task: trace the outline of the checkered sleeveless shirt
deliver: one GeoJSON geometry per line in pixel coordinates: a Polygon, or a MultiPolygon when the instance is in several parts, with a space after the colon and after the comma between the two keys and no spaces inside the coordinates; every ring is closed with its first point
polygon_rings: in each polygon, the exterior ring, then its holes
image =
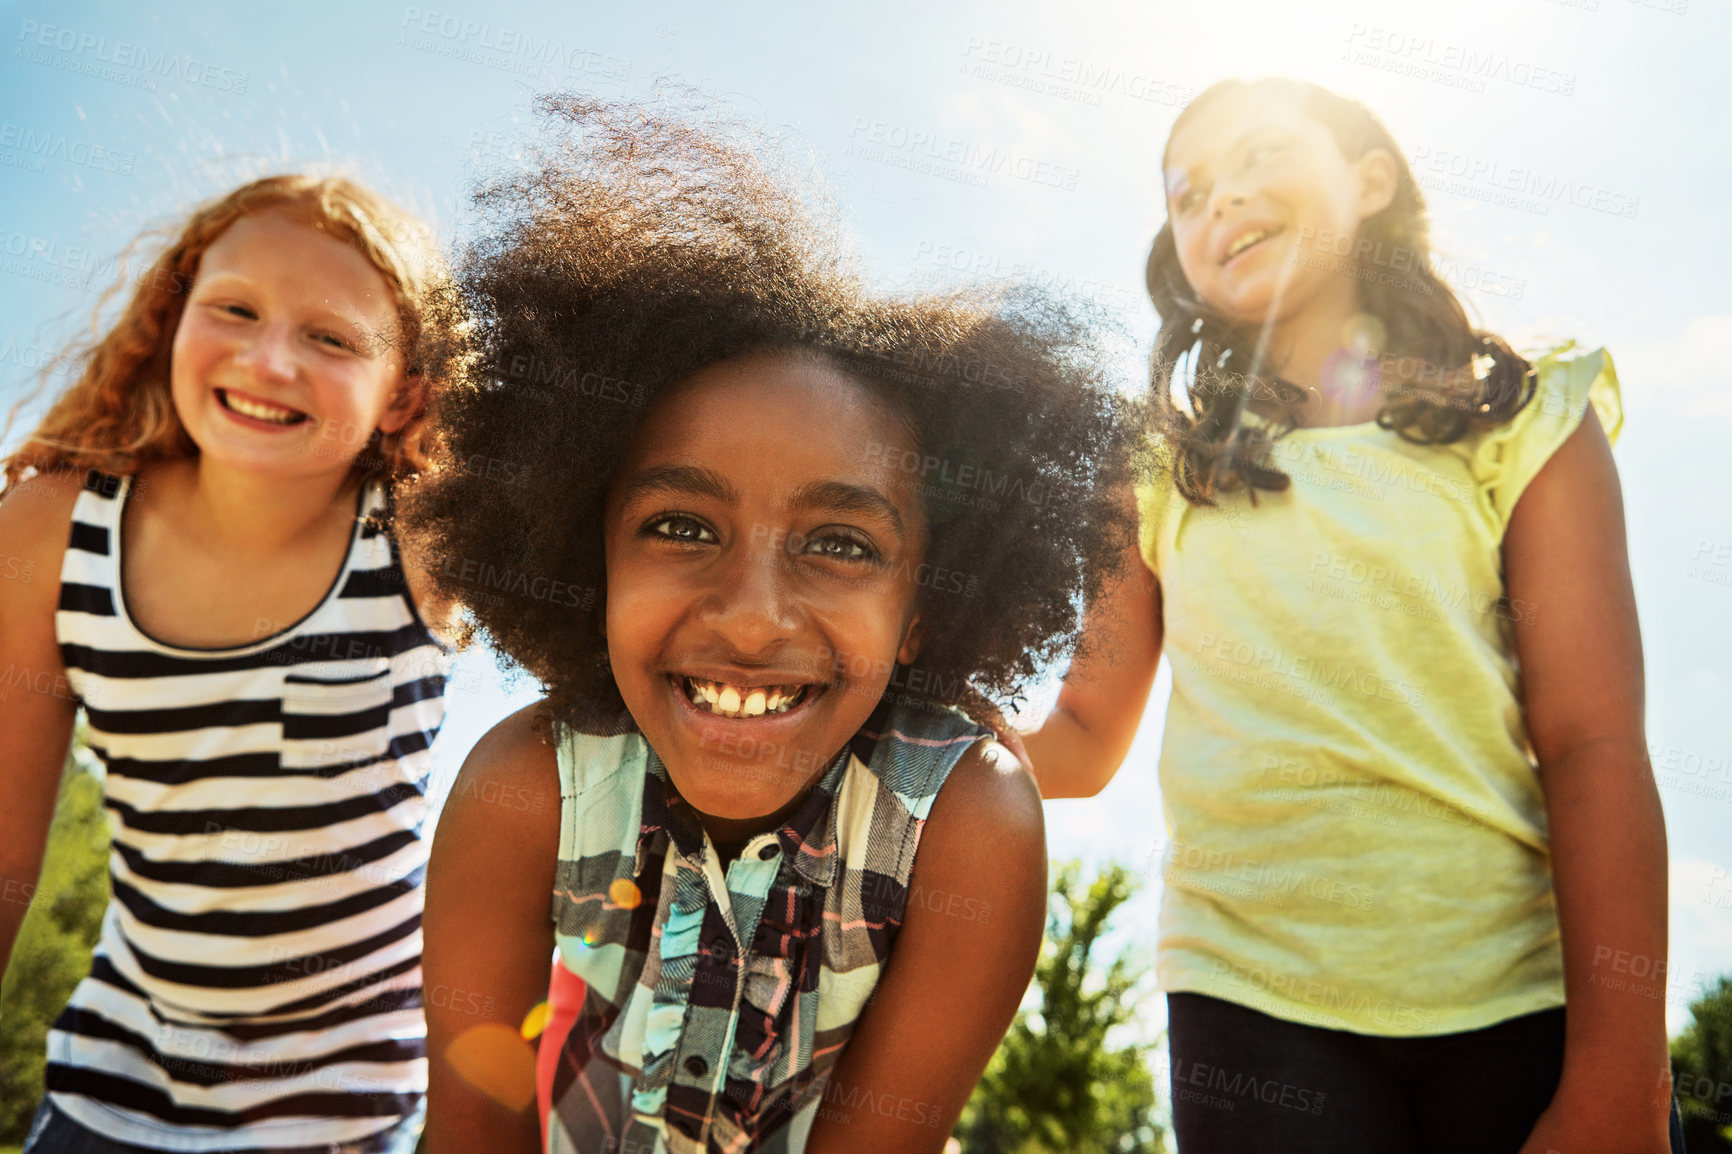
{"type": "Polygon", "coordinates": [[[723,867],[691,810],[671,787],[664,765],[639,734],[602,738],[561,730],[557,752],[562,786],[561,847],[552,908],[561,963],[585,981],[585,1001],[559,1055],[546,1129],[550,1152],[626,1150],[648,1154],[800,1152],[821,1104],[826,1081],[878,981],[902,923],[915,856],[926,817],[952,766],[987,732],[953,710],[884,703],[827,768],[802,807],[782,827],[749,840],[738,859],[723,867]]]}

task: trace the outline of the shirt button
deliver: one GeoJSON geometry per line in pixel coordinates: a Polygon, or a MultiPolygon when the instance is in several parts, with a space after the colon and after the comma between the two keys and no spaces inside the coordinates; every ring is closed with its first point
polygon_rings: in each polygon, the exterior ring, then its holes
{"type": "Polygon", "coordinates": [[[708,1073],[709,1065],[706,1059],[700,1055],[691,1055],[684,1063],[686,1070],[694,1077],[701,1078],[708,1073]]]}
{"type": "Polygon", "coordinates": [[[760,849],[759,854],[760,859],[766,861],[773,859],[779,854],[780,848],[778,844],[772,843],[764,846],[760,849]]]}

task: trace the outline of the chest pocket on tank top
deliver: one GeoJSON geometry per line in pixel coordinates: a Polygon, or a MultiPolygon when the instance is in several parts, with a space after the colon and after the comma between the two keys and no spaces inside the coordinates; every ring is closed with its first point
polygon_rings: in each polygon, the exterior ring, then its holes
{"type": "Polygon", "coordinates": [[[382,655],[359,659],[294,665],[285,672],[282,694],[282,728],[281,764],[287,769],[311,769],[332,777],[387,756],[390,746],[390,718],[393,696],[390,658],[382,655]]]}

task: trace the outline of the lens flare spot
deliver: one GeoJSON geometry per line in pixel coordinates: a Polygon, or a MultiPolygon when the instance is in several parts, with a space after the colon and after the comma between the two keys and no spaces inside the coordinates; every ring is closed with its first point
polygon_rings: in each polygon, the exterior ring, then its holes
{"type": "Polygon", "coordinates": [[[610,883],[609,896],[613,904],[627,910],[634,909],[642,902],[642,893],[638,886],[631,879],[619,878],[610,883]]]}
{"type": "Polygon", "coordinates": [[[503,1023],[489,1022],[469,1027],[446,1048],[444,1057],[457,1074],[476,1089],[513,1112],[520,1112],[534,1103],[536,1095],[535,1054],[516,1030],[503,1023]]]}
{"type": "Polygon", "coordinates": [[[552,1015],[552,1008],[548,1002],[543,1001],[531,1009],[525,1017],[520,1029],[521,1037],[527,1041],[535,1039],[543,1033],[552,1015]]]}

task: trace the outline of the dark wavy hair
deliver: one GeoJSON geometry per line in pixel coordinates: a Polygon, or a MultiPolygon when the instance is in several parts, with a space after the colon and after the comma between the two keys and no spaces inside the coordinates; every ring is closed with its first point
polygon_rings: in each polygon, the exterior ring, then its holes
{"type": "MultiPolygon", "coordinates": [[[[1356,292],[1362,310],[1382,323],[1385,333],[1380,385],[1386,393],[1376,421],[1412,443],[1453,443],[1472,431],[1505,423],[1530,400],[1534,387],[1530,365],[1499,336],[1473,328],[1459,299],[1432,268],[1428,216],[1421,189],[1387,127],[1365,106],[1308,81],[1279,78],[1221,80],[1198,95],[1180,114],[1168,139],[1202,109],[1230,94],[1264,90],[1286,98],[1329,130],[1347,160],[1356,161],[1371,149],[1385,149],[1396,162],[1397,184],[1391,204],[1362,222],[1353,252],[1356,292]],[[1404,249],[1412,259],[1374,261],[1404,249]]],[[[1291,429],[1304,392],[1256,364],[1258,329],[1233,323],[1203,302],[1183,276],[1169,220],[1156,235],[1147,264],[1146,287],[1162,323],[1151,358],[1151,404],[1155,425],[1164,436],[1177,489],[1193,504],[1212,505],[1217,491],[1286,489],[1290,479],[1267,462],[1270,441],[1291,429]],[[1276,417],[1263,427],[1240,422],[1246,401],[1255,398],[1275,410],[1276,417]],[[1189,412],[1174,400],[1174,377],[1184,371],[1189,412]]]]}
{"type": "Polygon", "coordinates": [[[821,357],[894,405],[916,434],[922,501],[930,526],[927,562],[968,578],[921,585],[917,603],[927,632],[918,663],[921,701],[957,706],[980,718],[997,703],[1011,702],[1079,640],[1081,604],[1100,593],[1135,534],[1134,516],[1113,494],[1128,485],[1135,402],[1115,396],[1091,315],[1075,304],[1010,286],[904,298],[873,295],[852,270],[829,204],[811,177],[790,178],[780,149],[759,132],[682,107],[603,103],[566,93],[538,98],[546,130],[524,170],[495,177],[476,192],[477,232],[456,263],[478,344],[469,375],[444,391],[435,409],[435,463],[402,500],[404,530],[441,563],[434,578],[499,652],[540,681],[555,715],[584,729],[612,731],[631,725],[606,660],[603,501],[635,430],[662,394],[707,364],[777,350],[821,357]]]}

